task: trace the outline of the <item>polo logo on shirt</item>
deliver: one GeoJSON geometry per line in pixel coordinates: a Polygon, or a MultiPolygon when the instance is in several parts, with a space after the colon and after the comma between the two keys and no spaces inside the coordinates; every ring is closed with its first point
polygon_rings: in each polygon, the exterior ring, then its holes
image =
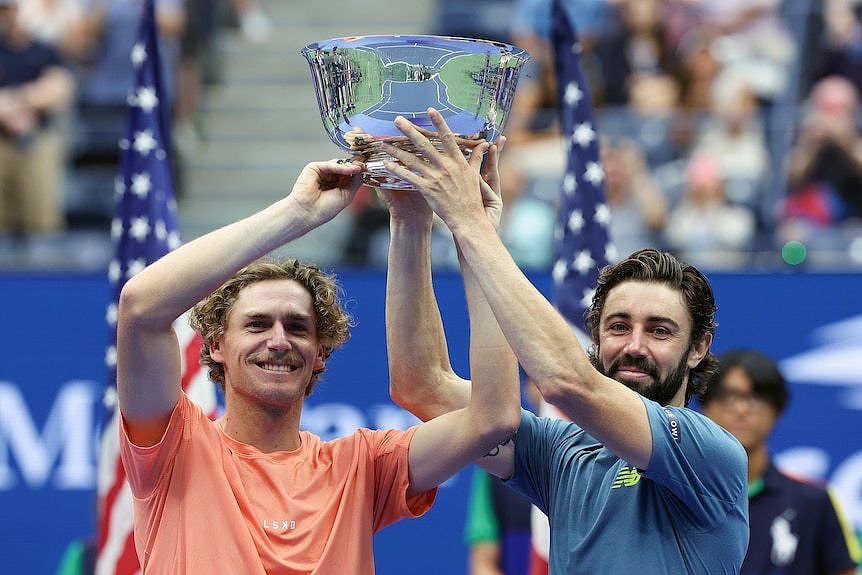
{"type": "Polygon", "coordinates": [[[270,531],[274,531],[283,532],[296,529],[296,520],[265,519],[262,522],[263,529],[270,531]]]}
{"type": "Polygon", "coordinates": [[[624,466],[619,471],[616,476],[612,485],[612,489],[615,489],[623,487],[632,487],[639,483],[641,476],[640,472],[636,468],[624,466]]]}
{"type": "Polygon", "coordinates": [[[790,520],[796,513],[792,510],[787,510],[785,513],[775,518],[770,528],[770,533],[772,540],[771,559],[774,565],[779,566],[784,566],[790,563],[795,557],[798,544],[798,536],[792,532],[792,525],[790,520]]]}

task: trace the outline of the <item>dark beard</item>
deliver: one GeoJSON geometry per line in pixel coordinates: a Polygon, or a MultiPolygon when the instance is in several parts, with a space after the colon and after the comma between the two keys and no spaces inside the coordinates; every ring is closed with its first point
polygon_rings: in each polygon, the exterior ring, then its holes
{"type": "Polygon", "coordinates": [[[660,379],[657,367],[647,359],[624,355],[612,362],[607,370],[599,362],[597,353],[590,353],[591,361],[596,369],[604,375],[612,378],[649,399],[661,405],[668,405],[678,391],[680,387],[686,383],[688,351],[686,352],[676,367],[664,379],[660,379]],[[614,375],[621,366],[630,366],[647,373],[654,381],[644,387],[636,383],[620,379],[614,375]]]}

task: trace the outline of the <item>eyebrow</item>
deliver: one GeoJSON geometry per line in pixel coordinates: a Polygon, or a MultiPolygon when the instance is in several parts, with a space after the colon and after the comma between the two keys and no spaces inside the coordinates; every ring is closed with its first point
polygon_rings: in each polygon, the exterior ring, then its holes
{"type": "MultiPolygon", "coordinates": [[[[282,315],[278,314],[279,317],[294,321],[311,321],[312,315],[299,312],[290,312],[282,315]]],[[[269,320],[273,318],[274,314],[263,312],[250,311],[241,315],[245,320],[251,319],[264,319],[269,320]]]]}
{"type": "MultiPolygon", "coordinates": [[[[678,323],[666,316],[649,316],[647,319],[647,323],[654,324],[666,324],[670,325],[677,330],[681,329],[678,323]]],[[[632,317],[631,314],[623,312],[616,312],[608,315],[604,320],[604,322],[613,321],[611,320],[619,319],[631,321],[632,317]]]]}

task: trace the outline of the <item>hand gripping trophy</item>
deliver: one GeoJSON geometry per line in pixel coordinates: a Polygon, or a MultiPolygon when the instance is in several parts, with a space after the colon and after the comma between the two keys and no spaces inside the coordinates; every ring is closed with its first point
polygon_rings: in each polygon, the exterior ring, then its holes
{"type": "Polygon", "coordinates": [[[371,186],[403,190],[412,189],[412,185],[391,175],[383,166],[383,160],[397,161],[381,150],[381,140],[416,153],[408,139],[394,126],[393,121],[399,115],[409,119],[437,146],[442,147],[426,112],[429,106],[438,109],[457,136],[457,140],[466,157],[482,141],[494,142],[503,130],[512,104],[520,70],[529,57],[525,50],[495,41],[428,35],[391,35],[337,38],[308,44],[301,52],[309,64],[324,127],[334,143],[351,154],[363,156],[366,164],[365,183],[371,186]]]}

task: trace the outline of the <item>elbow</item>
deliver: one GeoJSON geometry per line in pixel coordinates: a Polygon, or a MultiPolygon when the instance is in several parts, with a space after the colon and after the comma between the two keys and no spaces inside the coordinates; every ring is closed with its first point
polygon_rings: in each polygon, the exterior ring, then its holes
{"type": "Polygon", "coordinates": [[[514,404],[514,407],[494,413],[492,418],[490,419],[477,431],[481,438],[481,442],[489,451],[498,446],[504,445],[512,439],[517,431],[521,421],[521,411],[520,406],[514,404]]]}
{"type": "Polygon", "coordinates": [[[536,380],[536,385],[544,400],[549,404],[558,407],[565,403],[570,403],[577,396],[586,392],[586,388],[579,382],[574,380],[569,376],[562,375],[555,377],[550,377],[543,380],[536,380]]]}
{"type": "Polygon", "coordinates": [[[126,282],[121,291],[119,299],[118,314],[119,321],[127,325],[142,326],[149,321],[150,322],[157,317],[157,309],[150,302],[152,301],[143,285],[141,285],[132,278],[126,282]]]}

